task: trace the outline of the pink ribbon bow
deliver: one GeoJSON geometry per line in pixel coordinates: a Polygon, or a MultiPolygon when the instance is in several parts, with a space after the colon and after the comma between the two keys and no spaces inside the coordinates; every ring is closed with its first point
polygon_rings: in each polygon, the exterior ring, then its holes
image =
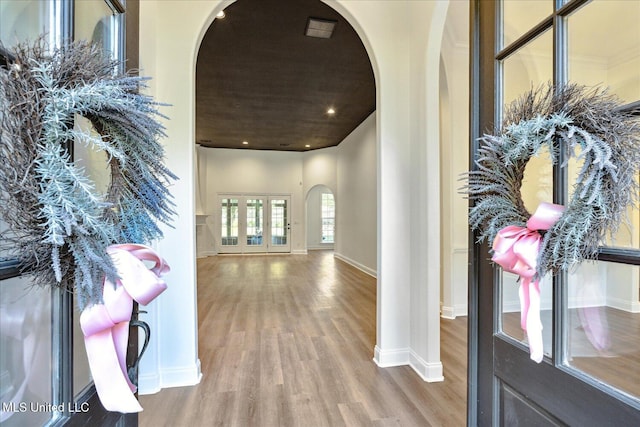
{"type": "Polygon", "coordinates": [[[133,394],[137,389],[129,379],[125,362],[129,327],[134,300],[145,306],[166,289],[168,285],[159,277],[171,270],[165,260],[147,246],[134,244],[110,245],[106,250],[113,262],[120,279],[114,284],[105,278],[103,289],[103,304],[95,304],[84,309],[80,317],[80,323],[85,339],[85,344],[91,372],[100,401],[107,410],[125,413],[139,412],[143,409],[133,394]],[[151,261],[156,264],[150,269],[145,266],[143,260],[151,261]]]}
{"type": "Polygon", "coordinates": [[[558,221],[564,211],[564,206],[543,202],[538,207],[535,213],[528,221],[526,227],[514,226],[508,226],[499,231],[493,242],[494,253],[491,259],[507,271],[520,275],[520,284],[519,293],[521,309],[521,327],[526,331],[530,350],[530,358],[538,363],[542,361],[543,355],[542,324],[540,318],[540,290],[539,286],[540,278],[536,277],[538,256],[542,239],[538,230],[548,230],[558,221]]]}

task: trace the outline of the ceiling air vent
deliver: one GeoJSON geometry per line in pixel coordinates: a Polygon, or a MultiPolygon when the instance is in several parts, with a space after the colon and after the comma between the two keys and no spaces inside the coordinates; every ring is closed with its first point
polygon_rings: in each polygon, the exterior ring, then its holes
{"type": "Polygon", "coordinates": [[[307,22],[307,26],[305,31],[305,35],[310,37],[323,38],[327,39],[331,37],[333,33],[337,21],[333,20],[318,18],[314,18],[310,17],[307,22]]]}

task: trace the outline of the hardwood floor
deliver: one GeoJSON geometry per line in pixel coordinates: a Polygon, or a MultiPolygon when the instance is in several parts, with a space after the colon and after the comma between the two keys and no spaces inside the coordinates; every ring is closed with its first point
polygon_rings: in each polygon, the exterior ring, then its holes
{"type": "Polygon", "coordinates": [[[409,366],[381,369],[372,360],[376,328],[376,280],[364,273],[334,258],[332,251],[310,251],[308,255],[218,256],[198,260],[199,356],[202,364],[203,378],[199,386],[165,389],[158,394],[139,397],[144,410],[139,417],[141,426],[254,426],[259,427],[282,426],[464,426],[466,422],[466,318],[441,321],[441,349],[445,381],[440,383],[425,383],[409,366]]]}

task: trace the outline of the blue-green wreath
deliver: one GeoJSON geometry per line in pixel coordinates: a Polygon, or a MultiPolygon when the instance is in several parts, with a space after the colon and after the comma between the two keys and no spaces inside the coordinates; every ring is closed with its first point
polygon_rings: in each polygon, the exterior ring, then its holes
{"type": "Polygon", "coordinates": [[[58,286],[74,291],[79,308],[101,302],[103,277],[116,277],[115,269],[104,248],[115,243],[147,243],[162,236],[158,223],[169,223],[175,212],[168,186],[177,177],[163,165],[164,150],[159,140],[164,134],[157,102],[139,92],[145,86],[146,78],[116,72],[119,64],[104,54],[99,48],[86,42],[71,43],[51,52],[43,39],[34,42],[18,45],[5,55],[8,63],[0,71],[0,213],[8,228],[1,235],[3,253],[20,260],[22,269],[38,286],[58,286]],[[106,153],[111,174],[111,182],[106,194],[99,193],[83,170],[73,163],[70,147],[74,141],[106,153]],[[74,127],[75,116],[83,116],[91,122],[96,133],[74,127]]]}
{"type": "Polygon", "coordinates": [[[478,231],[479,241],[487,241],[491,244],[500,230],[511,225],[525,227],[531,215],[524,206],[520,190],[526,166],[532,156],[536,156],[544,146],[548,147],[553,164],[557,164],[562,149],[566,159],[577,158],[583,163],[575,182],[572,198],[558,221],[547,231],[541,231],[543,237],[537,261],[537,274],[540,278],[546,273],[569,269],[586,259],[594,259],[608,236],[613,237],[622,221],[626,220],[627,208],[638,204],[638,182],[640,162],[640,111],[623,111],[620,100],[604,89],[568,84],[560,87],[549,85],[531,90],[509,105],[505,112],[501,129],[482,137],[474,169],[466,174],[467,183],[463,190],[472,201],[469,216],[470,227],[478,231]]]}

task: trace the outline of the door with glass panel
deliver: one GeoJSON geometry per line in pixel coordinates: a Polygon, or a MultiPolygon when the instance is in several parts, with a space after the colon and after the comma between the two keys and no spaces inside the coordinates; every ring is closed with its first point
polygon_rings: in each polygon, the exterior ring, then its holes
{"type": "MultiPolygon", "coordinates": [[[[469,360],[469,425],[522,425],[531,426],[554,425],[598,426],[605,425],[640,425],[640,213],[630,209],[629,222],[601,247],[596,261],[586,262],[573,270],[542,278],[540,305],[544,359],[539,364],[530,360],[527,338],[521,327],[517,277],[491,264],[488,246],[475,244],[477,235],[469,236],[473,254],[470,277],[469,360]]],[[[623,101],[624,109],[635,110],[640,103],[640,1],[574,0],[499,1],[471,0],[472,92],[471,153],[475,159],[479,145],[478,138],[500,122],[505,106],[532,88],[548,82],[606,86],[623,101]]],[[[569,203],[581,161],[572,157],[565,168],[552,165],[549,154],[544,152],[527,163],[521,194],[527,210],[532,213],[540,202],[569,203]]]]}
{"type": "Polygon", "coordinates": [[[218,253],[224,253],[290,252],[290,196],[248,195],[226,194],[219,197],[219,220],[218,253]]]}
{"type": "Polygon", "coordinates": [[[269,198],[269,252],[290,252],[291,245],[290,240],[290,196],[277,196],[269,198]]]}

